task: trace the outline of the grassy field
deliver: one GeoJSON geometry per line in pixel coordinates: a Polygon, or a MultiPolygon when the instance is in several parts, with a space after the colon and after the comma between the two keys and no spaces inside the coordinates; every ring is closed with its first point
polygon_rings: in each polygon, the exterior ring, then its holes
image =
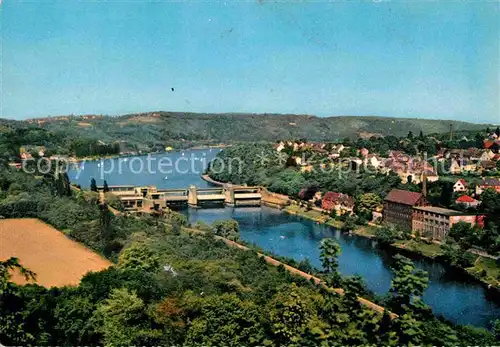
{"type": "MultiPolygon", "coordinates": [[[[337,228],[342,228],[344,224],[342,221],[334,219],[315,210],[308,210],[308,211],[303,208],[296,205],[291,205],[286,207],[283,211],[309,219],[319,223],[323,223],[329,226],[337,228]]],[[[352,232],[355,234],[366,237],[372,238],[375,234],[376,227],[368,225],[364,226],[359,226],[352,232]]]]}
{"type": "MultiPolygon", "coordinates": [[[[107,268],[113,264],[82,245],[67,238],[64,234],[50,226],[36,219],[6,219],[0,221],[0,259],[4,260],[13,257],[18,257],[22,265],[35,272],[37,276],[37,283],[46,287],[72,285],[78,285],[83,275],[90,271],[99,271],[107,268]]],[[[12,279],[17,284],[26,284],[24,278],[16,273],[12,279]]]]}
{"type": "Polygon", "coordinates": [[[312,220],[318,222],[324,223],[328,220],[328,216],[324,215],[317,211],[313,210],[308,210],[308,211],[303,208],[302,208],[297,205],[290,205],[285,208],[282,210],[288,213],[304,217],[312,220]]]}
{"type": "Polygon", "coordinates": [[[442,254],[441,245],[434,243],[429,244],[422,241],[410,240],[402,240],[394,243],[393,245],[396,247],[417,253],[427,257],[434,258],[442,254]]]}
{"type": "Polygon", "coordinates": [[[490,258],[479,256],[476,261],[473,267],[467,269],[468,272],[472,274],[476,277],[489,284],[496,287],[500,287],[500,266],[496,265],[495,260],[490,258]]]}

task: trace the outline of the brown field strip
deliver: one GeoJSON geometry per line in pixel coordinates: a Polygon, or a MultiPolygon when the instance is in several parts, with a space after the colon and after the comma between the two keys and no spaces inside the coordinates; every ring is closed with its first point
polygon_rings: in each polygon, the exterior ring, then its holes
{"type": "MultiPolygon", "coordinates": [[[[36,273],[37,277],[37,283],[46,287],[70,285],[78,285],[83,275],[90,271],[98,271],[108,268],[112,263],[80,244],[67,238],[63,233],[37,219],[10,219],[0,220],[0,260],[5,260],[11,257],[17,257],[23,266],[36,273]]],[[[16,273],[12,277],[13,282],[20,284],[26,283],[23,277],[16,273]]]]}

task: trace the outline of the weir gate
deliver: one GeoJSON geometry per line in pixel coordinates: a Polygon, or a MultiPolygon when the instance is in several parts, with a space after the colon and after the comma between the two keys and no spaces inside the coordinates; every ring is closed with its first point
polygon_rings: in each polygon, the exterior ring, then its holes
{"type": "MultiPolygon", "coordinates": [[[[171,189],[159,189],[154,186],[148,186],[138,187],[130,185],[124,185],[122,186],[109,186],[109,192],[119,197],[125,210],[160,210],[166,208],[193,207],[216,206],[260,206],[262,198],[261,187],[253,187],[226,185],[222,187],[204,188],[199,188],[193,185],[187,188],[171,189]]],[[[103,190],[103,187],[98,187],[98,190],[103,190]]]]}

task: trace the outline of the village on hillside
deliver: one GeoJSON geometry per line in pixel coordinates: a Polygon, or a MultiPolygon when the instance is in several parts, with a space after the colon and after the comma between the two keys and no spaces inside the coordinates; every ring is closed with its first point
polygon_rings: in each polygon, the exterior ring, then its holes
{"type": "MultiPolygon", "coordinates": [[[[496,131],[487,130],[486,135],[481,141],[482,147],[456,148],[446,148],[444,143],[432,138],[437,148],[429,154],[422,151],[410,151],[389,149],[372,151],[367,148],[357,146],[357,142],[345,143],[333,143],[298,141],[280,141],[274,146],[277,153],[288,155],[288,164],[297,166],[301,172],[311,173],[315,170],[327,170],[331,167],[341,167],[352,170],[363,170],[367,172],[381,174],[396,174],[400,179],[402,184],[413,185],[407,189],[393,189],[383,198],[383,202],[374,205],[370,218],[371,223],[388,223],[434,241],[444,241],[451,228],[459,222],[465,222],[480,229],[484,227],[485,214],[477,212],[481,202],[480,194],[489,189],[500,194],[500,132],[497,127],[496,131]],[[433,206],[427,197],[431,183],[446,182],[442,189],[448,190],[449,204],[453,209],[440,206],[433,206]],[[414,191],[416,186],[420,191],[414,191]]],[[[310,203],[309,207],[338,216],[354,216],[357,208],[357,201],[346,193],[332,191],[322,192],[318,189],[305,188],[300,191],[299,196],[310,203]]],[[[419,140],[423,143],[430,140],[420,133],[419,140]]],[[[453,134],[451,129],[449,142],[453,140],[453,134]]],[[[400,139],[399,144],[404,143],[407,139],[400,139]]],[[[413,135],[409,133],[408,139],[413,140],[413,135]]],[[[462,139],[462,145],[469,139],[462,139]]],[[[475,144],[479,142],[476,135],[475,144]]]]}

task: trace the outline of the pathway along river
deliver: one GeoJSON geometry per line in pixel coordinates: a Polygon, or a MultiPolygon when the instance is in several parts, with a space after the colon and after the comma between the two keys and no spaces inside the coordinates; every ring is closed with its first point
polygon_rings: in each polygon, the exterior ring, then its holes
{"type": "MultiPolygon", "coordinates": [[[[320,267],[318,246],[321,239],[327,237],[335,237],[343,248],[339,261],[341,274],[346,275],[358,274],[363,277],[369,289],[379,295],[385,295],[389,290],[391,278],[390,266],[393,256],[389,251],[378,249],[373,241],[361,237],[344,235],[334,228],[329,227],[267,207],[235,208],[188,209],[183,211],[192,223],[199,220],[209,223],[219,219],[233,218],[239,222],[242,239],[270,252],[298,260],[307,259],[316,267],[320,267]]],[[[80,166],[80,170],[72,170],[69,174],[71,181],[87,188],[93,176],[100,185],[105,178],[109,185],[154,185],[164,188],[184,188],[192,184],[202,187],[208,187],[207,183],[200,178],[204,165],[214,158],[220,149],[205,149],[154,155],[150,161],[150,171],[146,156],[114,159],[101,162],[87,162],[80,166]],[[159,164],[160,158],[169,158],[163,159],[162,174],[159,164]],[[167,171],[169,161],[174,172],[167,171]],[[139,173],[141,165],[144,169],[139,173]],[[121,174],[118,168],[121,164],[121,174]],[[110,170],[113,164],[114,170],[110,170]]],[[[497,294],[490,293],[480,284],[459,271],[432,260],[414,258],[416,265],[429,273],[430,282],[423,298],[435,313],[457,323],[488,327],[491,320],[500,317],[500,300],[497,294]]]]}

